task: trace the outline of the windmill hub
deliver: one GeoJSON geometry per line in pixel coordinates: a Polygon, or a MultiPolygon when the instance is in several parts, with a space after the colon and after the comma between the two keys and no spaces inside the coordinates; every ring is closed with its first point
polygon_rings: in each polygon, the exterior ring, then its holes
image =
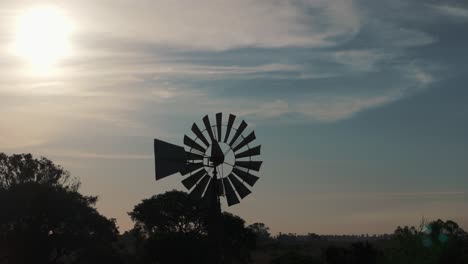
{"type": "Polygon", "coordinates": [[[219,143],[219,145],[223,153],[223,160],[219,159],[220,160],[215,160],[211,156],[211,152],[212,146],[208,147],[205,153],[205,157],[204,163],[208,172],[209,176],[213,176],[214,167],[219,172],[218,176],[227,175],[232,172],[232,166],[229,166],[235,163],[235,159],[234,154],[228,144],[224,143],[219,143]]]}
{"type": "Polygon", "coordinates": [[[224,163],[224,154],[218,142],[217,141],[213,141],[211,147],[211,151],[210,160],[212,163],[214,167],[216,167],[224,163]]]}

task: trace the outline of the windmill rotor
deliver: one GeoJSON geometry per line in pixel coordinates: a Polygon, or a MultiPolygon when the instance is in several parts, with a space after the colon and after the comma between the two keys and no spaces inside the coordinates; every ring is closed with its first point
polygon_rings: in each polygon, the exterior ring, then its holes
{"type": "Polygon", "coordinates": [[[195,185],[191,184],[183,185],[190,191],[190,195],[195,198],[201,198],[207,195],[209,188],[208,184],[217,184],[218,195],[226,198],[228,206],[235,205],[252,192],[248,187],[253,187],[258,177],[251,174],[252,170],[258,171],[263,161],[254,161],[253,157],[260,155],[261,146],[250,147],[256,138],[254,131],[246,136],[243,134],[247,127],[247,123],[243,120],[237,128],[234,124],[236,119],[235,115],[230,114],[228,118],[227,123],[223,124],[223,120],[222,113],[217,113],[215,117],[215,123],[212,123],[208,115],[204,116],[202,120],[205,129],[201,130],[195,122],[192,127],[194,138],[187,136],[184,137],[192,140],[184,140],[187,153],[195,153],[204,152],[204,164],[203,168],[196,168],[192,166],[189,175],[184,182],[196,183],[195,185]],[[216,170],[217,178],[213,175],[216,170]],[[202,145],[206,146],[201,148],[202,145]]]}
{"type": "Polygon", "coordinates": [[[179,146],[155,139],[155,157],[156,181],[178,172],[184,176],[182,183],[190,192],[190,196],[196,199],[200,199],[210,196],[212,189],[218,198],[225,197],[228,206],[235,205],[251,193],[251,189],[260,177],[255,175],[260,169],[263,162],[256,159],[261,153],[261,145],[255,145],[256,136],[254,130],[247,134],[247,123],[243,120],[236,126],[236,115],[230,114],[224,121],[222,113],[218,113],[211,119],[207,114],[202,118],[201,122],[192,124],[191,129],[192,135],[184,135],[183,142],[184,146],[179,146]]]}

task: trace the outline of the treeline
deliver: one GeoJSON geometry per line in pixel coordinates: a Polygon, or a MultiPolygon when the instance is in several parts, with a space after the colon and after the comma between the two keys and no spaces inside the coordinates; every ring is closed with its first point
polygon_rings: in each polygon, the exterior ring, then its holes
{"type": "MultiPolygon", "coordinates": [[[[31,154],[9,155],[0,152],[0,264],[59,263],[63,264],[106,263],[128,264],[172,263],[206,263],[210,248],[207,237],[207,208],[192,200],[185,192],[171,191],[142,200],[129,214],[134,223],[133,229],[120,235],[115,220],[106,218],[96,210],[97,197],[82,195],[80,191],[80,182],[62,167],[45,158],[34,158],[31,154]]],[[[420,263],[427,264],[450,263],[459,264],[468,262],[468,236],[454,221],[441,221],[424,222],[418,227],[398,227],[394,233],[381,239],[367,239],[363,236],[361,241],[338,241],[311,233],[305,236],[289,234],[272,237],[267,226],[261,223],[247,225],[241,217],[223,212],[223,238],[222,249],[225,263],[251,263],[296,264],[319,263],[325,264],[420,263]]]]}
{"type": "Polygon", "coordinates": [[[255,263],[292,264],[439,264],[448,263],[459,264],[468,263],[468,234],[456,223],[452,221],[444,221],[439,219],[434,221],[422,221],[418,227],[411,226],[397,227],[393,234],[377,236],[322,236],[314,234],[303,235],[287,234],[281,234],[257,244],[257,252],[261,252],[262,257],[255,263]]]}
{"type": "Polygon", "coordinates": [[[307,242],[319,240],[324,241],[347,242],[356,242],[365,240],[366,241],[372,241],[387,240],[392,238],[394,234],[383,234],[375,235],[377,234],[371,235],[366,234],[358,235],[321,235],[313,233],[304,234],[288,233],[280,233],[273,238],[283,241],[298,242],[307,242]]]}

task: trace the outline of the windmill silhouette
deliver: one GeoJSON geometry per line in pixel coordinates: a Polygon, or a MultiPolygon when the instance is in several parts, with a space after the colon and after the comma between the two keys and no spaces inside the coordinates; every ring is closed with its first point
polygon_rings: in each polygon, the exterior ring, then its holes
{"type": "Polygon", "coordinates": [[[262,161],[252,159],[260,155],[261,149],[260,145],[254,147],[250,146],[256,138],[254,130],[244,137],[244,133],[248,125],[243,119],[235,129],[236,115],[230,114],[226,124],[223,124],[222,112],[215,115],[215,124],[212,125],[208,115],[203,117],[203,130],[195,123],[190,127],[195,137],[184,136],[183,141],[185,147],[176,145],[156,139],[154,141],[156,181],[178,173],[184,176],[182,183],[190,192],[190,196],[195,199],[200,199],[208,204],[210,213],[208,231],[212,247],[211,263],[222,263],[222,246],[221,202],[220,197],[225,197],[228,207],[237,204],[252,192],[247,186],[253,187],[259,177],[251,173],[260,171],[262,161]]]}

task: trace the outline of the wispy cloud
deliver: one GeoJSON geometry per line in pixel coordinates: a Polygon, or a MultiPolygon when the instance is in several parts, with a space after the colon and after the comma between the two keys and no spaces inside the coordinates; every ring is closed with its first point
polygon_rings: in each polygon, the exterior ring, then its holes
{"type": "Polygon", "coordinates": [[[151,155],[133,154],[99,153],[89,152],[85,152],[65,150],[54,150],[44,149],[44,153],[47,153],[48,155],[61,157],[62,158],[90,159],[118,160],[152,160],[154,157],[151,155]]]}
{"type": "Polygon", "coordinates": [[[404,48],[428,45],[433,43],[437,41],[435,37],[423,31],[414,28],[408,27],[403,27],[393,22],[383,21],[374,18],[372,18],[367,25],[369,30],[373,32],[372,41],[368,44],[374,47],[378,47],[383,48],[387,47],[400,48],[404,48]]]}
{"type": "Polygon", "coordinates": [[[399,90],[395,90],[390,93],[380,95],[361,97],[363,96],[331,95],[304,95],[301,99],[289,100],[280,99],[272,100],[253,100],[248,98],[227,100],[225,99],[216,99],[210,100],[209,97],[202,104],[198,104],[194,106],[187,104],[185,110],[194,107],[193,111],[206,112],[213,112],[221,110],[236,113],[241,116],[248,116],[251,121],[282,120],[292,122],[334,122],[351,117],[360,112],[374,107],[378,107],[392,102],[400,98],[403,94],[399,90]],[[291,114],[295,117],[291,119],[291,114]]]}
{"type": "Polygon", "coordinates": [[[446,5],[430,5],[431,8],[442,14],[446,16],[458,18],[462,18],[464,19],[468,18],[468,9],[462,7],[446,5]]]}
{"type": "Polygon", "coordinates": [[[303,114],[312,120],[324,122],[332,122],[348,118],[362,111],[367,109],[384,105],[393,101],[400,97],[398,94],[389,94],[385,95],[364,97],[350,97],[342,96],[344,97],[319,98],[315,100],[298,104],[297,111],[303,114]]]}
{"type": "Polygon", "coordinates": [[[394,56],[391,54],[382,52],[375,50],[344,50],[342,51],[338,51],[333,54],[333,57],[338,63],[346,65],[356,72],[365,71],[377,71],[378,69],[376,65],[379,62],[383,60],[389,60],[394,56]]]}
{"type": "Polygon", "coordinates": [[[82,21],[81,28],[85,31],[100,34],[111,34],[116,37],[137,39],[148,42],[187,48],[221,50],[239,47],[253,47],[321,46],[334,44],[333,38],[342,36],[351,35],[359,30],[359,17],[351,1],[343,1],[339,0],[325,1],[321,0],[290,2],[241,0],[237,1],[218,1],[206,0],[194,2],[190,1],[169,1],[163,0],[154,2],[94,1],[82,1],[78,4],[72,1],[61,3],[66,9],[73,10],[77,20],[82,21]],[[311,17],[307,14],[312,11],[316,14],[311,17]],[[121,17],[122,12],[127,15],[121,17]]]}
{"type": "Polygon", "coordinates": [[[435,81],[435,79],[433,75],[421,67],[414,64],[405,67],[407,70],[407,74],[409,78],[412,78],[417,81],[420,85],[424,87],[430,84],[435,81]]]}
{"type": "MultiPolygon", "coordinates": [[[[353,1],[308,0],[295,2],[250,1],[246,0],[218,2],[207,1],[187,2],[160,1],[141,3],[83,1],[79,3],[65,1],[60,4],[78,24],[76,36],[75,55],[60,64],[60,73],[44,78],[25,75],[18,61],[8,55],[0,66],[0,94],[7,96],[22,96],[26,98],[48,96],[47,100],[32,100],[27,106],[35,111],[19,111],[17,107],[8,108],[9,118],[3,122],[4,146],[15,147],[8,142],[21,142],[26,145],[43,144],[49,139],[99,122],[111,132],[118,126],[120,132],[140,135],[151,129],[145,123],[146,111],[177,114],[217,111],[222,109],[261,120],[293,115],[305,122],[334,122],[351,117],[362,111],[391,103],[412,92],[406,88],[418,83],[424,87],[433,81],[433,77],[421,67],[413,67],[406,73],[393,67],[381,66],[395,63],[405,48],[430,44],[436,41],[431,36],[418,30],[405,28],[375,19],[364,18],[353,1]],[[231,97],[214,91],[226,88],[201,87],[215,80],[227,83],[235,79],[270,80],[273,85],[277,79],[310,81],[310,89],[283,88],[283,93],[276,96],[259,95],[253,88],[248,97],[231,97]],[[387,71],[398,76],[392,86],[377,87],[354,81],[348,85],[346,75],[376,73],[387,71]],[[365,44],[351,48],[339,47],[348,41],[358,41],[362,34],[371,36],[365,44]],[[330,87],[313,83],[314,79],[332,79],[337,81],[330,87]],[[239,60],[233,53],[228,57],[223,56],[233,49],[244,58],[239,60]],[[341,92],[336,92],[335,87],[349,86],[341,92]],[[67,123],[61,127],[53,126],[56,122],[67,123]],[[195,54],[203,49],[207,57],[195,54]],[[287,47],[301,47],[297,52],[287,47]],[[17,120],[30,120],[20,124],[17,120]],[[20,128],[23,132],[15,133],[20,128]]],[[[9,32],[0,32],[4,36],[9,36],[9,32]]],[[[233,85],[228,91],[239,89],[233,85]]]]}

